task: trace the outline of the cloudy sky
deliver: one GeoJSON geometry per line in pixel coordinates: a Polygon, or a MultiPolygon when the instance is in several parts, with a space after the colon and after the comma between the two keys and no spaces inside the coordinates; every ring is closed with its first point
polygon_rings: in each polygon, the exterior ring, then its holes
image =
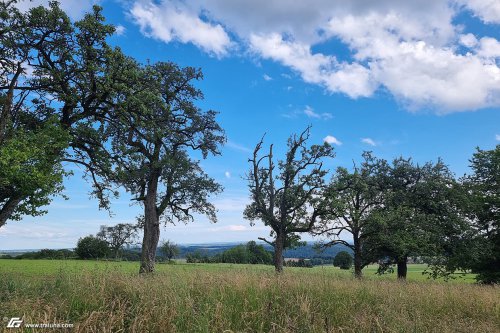
{"type": "MultiPolygon", "coordinates": [[[[500,142],[500,2],[496,0],[422,0],[416,1],[382,0],[377,1],[363,0],[344,1],[322,0],[295,1],[277,0],[192,0],[186,1],[152,0],[98,0],[109,22],[118,28],[110,42],[140,61],[173,61],[185,66],[202,67],[206,78],[199,85],[206,95],[201,107],[219,111],[219,120],[229,137],[222,156],[201,162],[206,171],[224,185],[225,192],[213,200],[219,210],[219,222],[213,225],[200,216],[194,224],[164,227],[161,238],[181,243],[244,241],[267,235],[268,230],[259,223],[253,228],[242,218],[242,211],[248,201],[246,182],[242,178],[249,167],[247,160],[254,145],[266,133],[266,143],[273,143],[282,154],[287,137],[312,124],[311,144],[326,141],[335,146],[337,157],[327,162],[328,167],[351,166],[364,150],[372,150],[378,156],[389,159],[402,155],[409,156],[420,162],[443,158],[458,176],[468,172],[468,160],[476,147],[490,149],[500,142]]],[[[9,223],[0,230],[0,249],[41,248],[71,248],[78,238],[97,231],[100,225],[133,222],[140,208],[130,205],[126,194],[114,202],[112,219],[87,197],[88,187],[80,178],[81,172],[75,169],[75,175],[66,181],[68,200],[56,200],[45,217],[9,223]]],[[[62,7],[76,20],[96,2],[81,0],[62,0],[62,7]]],[[[19,4],[24,9],[44,1],[19,4]]]]}

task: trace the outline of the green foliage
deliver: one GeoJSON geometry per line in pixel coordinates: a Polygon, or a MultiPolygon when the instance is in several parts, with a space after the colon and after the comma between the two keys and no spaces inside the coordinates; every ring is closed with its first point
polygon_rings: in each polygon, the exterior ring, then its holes
{"type": "Polygon", "coordinates": [[[368,230],[372,217],[372,212],[383,206],[384,202],[384,194],[388,186],[388,165],[385,160],[375,158],[369,151],[362,154],[363,160],[360,165],[354,165],[352,172],[342,167],[337,169],[325,192],[326,209],[327,213],[315,229],[315,234],[321,234],[329,240],[320,246],[326,247],[341,244],[353,250],[354,260],[354,274],[359,278],[362,274],[362,268],[371,263],[372,259],[367,251],[362,250],[366,247],[367,238],[370,234],[368,230]],[[352,235],[353,242],[348,242],[340,238],[341,233],[348,233],[352,235]]]}
{"type": "Polygon", "coordinates": [[[257,245],[255,241],[251,241],[244,245],[239,245],[234,247],[214,256],[211,260],[212,262],[221,263],[253,264],[272,264],[273,260],[272,253],[268,251],[261,245],[257,245]]]}
{"type": "Polygon", "coordinates": [[[471,163],[473,174],[465,179],[466,186],[471,194],[471,199],[470,214],[476,230],[475,236],[473,241],[482,245],[476,248],[481,250],[476,252],[474,260],[469,260],[466,265],[471,268],[473,272],[478,273],[478,281],[485,283],[500,283],[500,145],[496,145],[495,149],[489,150],[478,150],[473,156],[471,163]]]}
{"type": "Polygon", "coordinates": [[[100,227],[100,231],[96,235],[96,237],[103,240],[107,243],[109,248],[113,251],[115,258],[119,257],[121,251],[125,245],[133,244],[137,235],[137,232],[139,228],[138,225],[121,223],[114,226],[106,226],[104,225],[100,227]]]}
{"type": "Polygon", "coordinates": [[[51,249],[43,249],[36,252],[27,252],[19,255],[14,258],[17,259],[59,259],[57,260],[64,259],[70,259],[75,258],[75,254],[73,251],[66,249],[55,250],[51,249]]]}
{"type": "Polygon", "coordinates": [[[199,250],[196,250],[196,251],[192,253],[188,253],[186,256],[186,262],[189,263],[209,263],[211,262],[211,258],[206,254],[199,250]]]}
{"type": "MultiPolygon", "coordinates": [[[[409,159],[398,158],[393,162],[390,175],[391,186],[386,197],[386,203],[385,208],[377,212],[372,226],[374,233],[367,250],[379,255],[378,259],[390,260],[385,264],[398,263],[398,274],[405,276],[400,271],[406,267],[407,258],[416,256],[431,258],[435,261],[447,253],[452,246],[468,231],[468,225],[462,213],[463,199],[462,187],[456,181],[446,165],[440,160],[436,163],[427,163],[421,166],[415,164],[409,159]]],[[[381,269],[390,266],[382,264],[381,269]]]]}
{"type": "MultiPolygon", "coordinates": [[[[199,152],[205,159],[209,154],[220,155],[219,146],[225,142],[224,132],[216,121],[216,112],[211,110],[204,112],[194,103],[203,98],[202,92],[194,86],[194,81],[203,79],[201,70],[190,67],[181,68],[176,64],[168,62],[162,62],[151,65],[132,65],[134,82],[122,91],[120,100],[110,117],[113,121],[107,123],[104,131],[113,155],[113,173],[106,173],[108,181],[123,187],[132,194],[133,199],[144,206],[144,213],[141,219],[144,229],[142,263],[141,272],[152,272],[160,233],[159,225],[162,221],[166,223],[192,222],[194,213],[205,215],[212,221],[216,222],[216,209],[208,199],[211,194],[222,192],[222,187],[204,172],[197,161],[189,153],[193,151],[199,152]]],[[[103,151],[107,144],[103,142],[103,151]]]]}
{"type": "Polygon", "coordinates": [[[0,227],[9,219],[18,219],[25,215],[38,215],[44,212],[38,208],[49,204],[51,195],[60,193],[63,174],[60,161],[71,161],[84,167],[95,188],[95,194],[100,200],[101,206],[107,207],[108,202],[105,193],[108,184],[99,181],[99,175],[110,171],[110,157],[100,144],[103,139],[102,125],[118,91],[129,84],[125,81],[129,77],[126,66],[130,59],[125,57],[118,48],[112,49],[105,41],[115,31],[113,26],[105,24],[101,8],[97,6],[80,21],[72,22],[55,1],[51,1],[48,6],[39,6],[22,13],[18,10],[15,1],[1,1],[0,6],[0,141],[2,148],[0,155],[1,164],[0,187],[0,227]]]}
{"type": "Polygon", "coordinates": [[[109,247],[106,241],[90,235],[83,238],[80,238],[75,249],[75,252],[78,257],[82,259],[99,259],[107,257],[109,255],[110,251],[109,247]]]}
{"type": "Polygon", "coordinates": [[[63,177],[68,174],[62,169],[60,151],[65,149],[68,145],[69,138],[67,132],[57,125],[53,118],[37,126],[23,125],[13,129],[9,136],[5,138],[0,147],[0,227],[4,224],[7,219],[20,220],[25,215],[38,216],[47,212],[39,207],[47,206],[51,202],[52,198],[63,190],[63,177]]]}
{"type": "Polygon", "coordinates": [[[353,259],[351,255],[346,251],[340,251],[335,257],[333,261],[333,265],[340,268],[341,269],[346,269],[346,270],[351,268],[353,263],[353,259]]]}
{"type": "Polygon", "coordinates": [[[299,258],[298,260],[285,260],[285,265],[288,267],[299,267],[312,268],[313,266],[313,265],[310,259],[299,258]]]}
{"type": "Polygon", "coordinates": [[[165,258],[169,261],[170,261],[174,258],[179,255],[180,251],[178,246],[174,243],[169,240],[168,240],[159,245],[159,250],[160,252],[163,256],[165,258]]]}

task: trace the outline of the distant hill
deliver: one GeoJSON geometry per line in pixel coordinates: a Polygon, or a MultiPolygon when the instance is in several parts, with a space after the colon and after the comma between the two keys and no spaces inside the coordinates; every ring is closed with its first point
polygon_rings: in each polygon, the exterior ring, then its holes
{"type": "MultiPolygon", "coordinates": [[[[309,243],[304,246],[293,249],[289,249],[285,251],[284,256],[286,258],[302,258],[306,259],[317,258],[333,258],[339,251],[345,251],[352,252],[350,249],[343,245],[338,245],[331,247],[319,252],[313,248],[313,243],[309,243]]],[[[216,243],[194,244],[179,244],[180,253],[179,258],[185,258],[187,254],[198,251],[210,257],[241,244],[246,244],[246,242],[233,242],[229,243],[216,243]]],[[[23,249],[21,250],[0,250],[0,254],[7,254],[12,256],[16,256],[23,253],[39,251],[41,249],[23,249]]],[[[272,247],[269,244],[261,242],[256,242],[260,245],[263,245],[267,250],[272,251],[272,247]]],[[[140,247],[134,247],[127,249],[136,252],[140,252],[140,247]]]]}
{"type": "MultiPolygon", "coordinates": [[[[338,252],[345,251],[352,252],[349,248],[341,244],[331,247],[319,252],[313,248],[313,244],[309,243],[304,246],[293,249],[289,249],[285,251],[284,256],[286,258],[305,258],[303,259],[312,258],[330,258],[335,257],[338,252]]],[[[198,251],[209,256],[212,256],[241,244],[246,244],[246,242],[236,242],[232,243],[221,243],[199,244],[179,245],[180,253],[179,257],[183,258],[188,254],[198,251]]],[[[268,244],[259,242],[258,244],[264,246],[267,250],[272,251],[272,247],[268,244]]]]}

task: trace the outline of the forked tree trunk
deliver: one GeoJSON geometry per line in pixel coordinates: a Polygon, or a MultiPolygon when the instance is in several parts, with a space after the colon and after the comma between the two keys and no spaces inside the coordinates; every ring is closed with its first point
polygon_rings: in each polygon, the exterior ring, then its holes
{"type": "Polygon", "coordinates": [[[398,258],[397,263],[397,275],[398,279],[405,280],[407,276],[407,257],[405,256],[406,257],[398,258]]]}
{"type": "Polygon", "coordinates": [[[356,235],[353,239],[354,247],[354,276],[357,278],[362,278],[362,268],[363,268],[362,264],[361,245],[359,240],[357,236],[356,235]]]}
{"type": "Polygon", "coordinates": [[[285,235],[281,233],[278,233],[275,240],[274,249],[274,261],[275,269],[277,273],[281,273],[283,270],[284,261],[283,256],[285,240],[285,235]]]}
{"type": "Polygon", "coordinates": [[[154,272],[156,253],[160,234],[159,217],[156,205],[157,183],[152,181],[145,198],[144,205],[144,233],[142,245],[141,262],[139,273],[150,273],[154,272]]]}

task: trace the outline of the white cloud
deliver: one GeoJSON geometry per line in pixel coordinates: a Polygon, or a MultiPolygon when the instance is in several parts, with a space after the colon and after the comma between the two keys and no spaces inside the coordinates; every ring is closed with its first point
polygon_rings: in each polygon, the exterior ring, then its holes
{"type": "Polygon", "coordinates": [[[235,150],[246,153],[251,153],[252,151],[252,149],[237,143],[230,140],[228,140],[225,145],[225,146],[234,150],[235,150]]]}
{"type": "Polygon", "coordinates": [[[474,14],[482,20],[487,23],[500,23],[500,2],[497,0],[458,0],[458,2],[465,6],[474,12],[474,14]]]}
{"type": "Polygon", "coordinates": [[[306,114],[309,118],[313,118],[327,120],[332,119],[333,117],[331,113],[325,113],[327,112],[321,113],[317,113],[309,106],[307,104],[303,112],[304,112],[305,116],[306,114]]]}
{"type": "Polygon", "coordinates": [[[272,77],[266,74],[264,74],[263,77],[264,80],[267,81],[271,81],[272,79],[272,77]]]}
{"type": "Polygon", "coordinates": [[[231,173],[229,171],[225,171],[225,173],[224,173],[226,178],[229,178],[227,179],[231,178],[231,173]]]}
{"type": "Polygon", "coordinates": [[[473,34],[469,33],[468,34],[462,35],[460,35],[460,43],[465,46],[469,48],[471,48],[477,45],[478,41],[476,37],[473,34]]]}
{"type": "Polygon", "coordinates": [[[477,51],[477,54],[482,57],[487,58],[500,58],[500,41],[490,37],[484,37],[480,39],[479,43],[479,47],[477,51]]]}
{"type": "Polygon", "coordinates": [[[285,0],[194,0],[187,2],[177,0],[153,2],[149,0],[137,0],[130,11],[144,33],[167,42],[174,40],[193,43],[205,51],[221,56],[227,54],[231,44],[228,32],[234,33],[244,49],[248,48],[254,55],[277,62],[297,73],[305,82],[321,86],[330,93],[342,93],[352,98],[371,97],[378,91],[387,91],[410,110],[430,109],[440,114],[500,106],[500,43],[496,38],[462,33],[465,29],[453,21],[458,12],[468,8],[487,23],[500,23],[500,2],[496,0],[431,0],[409,1],[391,0],[369,1],[314,0],[292,2],[285,0]],[[333,52],[315,51],[315,46],[333,39],[340,40],[348,50],[350,56],[340,61],[333,52]],[[466,47],[468,52],[464,55],[461,46],[466,47]]]}
{"type": "Polygon", "coordinates": [[[243,211],[250,202],[249,198],[247,197],[232,197],[228,198],[219,198],[212,201],[212,202],[216,208],[220,211],[229,212],[243,212],[243,211]]]}
{"type": "Polygon", "coordinates": [[[213,54],[220,57],[226,54],[231,44],[230,38],[221,25],[208,23],[199,18],[198,13],[190,10],[185,3],[176,1],[164,1],[160,4],[156,4],[151,1],[139,1],[134,4],[130,10],[131,15],[144,34],[167,43],[173,41],[179,41],[183,43],[192,43],[206,52],[213,54]]]}
{"type": "Polygon", "coordinates": [[[337,139],[336,137],[329,135],[327,135],[324,139],[323,137],[323,141],[331,145],[333,145],[334,144],[339,146],[342,145],[342,142],[337,139]]]}
{"type": "Polygon", "coordinates": [[[362,137],[361,142],[369,145],[375,147],[377,145],[375,141],[373,139],[369,138],[363,138],[362,137]]]}
{"type": "Polygon", "coordinates": [[[119,36],[125,35],[124,34],[126,30],[126,28],[122,25],[119,25],[115,26],[115,34],[119,36]]]}
{"type": "Polygon", "coordinates": [[[500,134],[496,134],[495,137],[496,140],[499,141],[500,141],[500,134]]]}
{"type": "MultiPolygon", "coordinates": [[[[94,4],[99,4],[100,0],[65,0],[60,2],[60,7],[73,19],[78,19],[82,18],[85,13],[91,11],[94,4]]],[[[42,5],[47,7],[49,3],[49,0],[22,0],[15,5],[21,10],[26,11],[31,8],[36,7],[42,5]]]]}

